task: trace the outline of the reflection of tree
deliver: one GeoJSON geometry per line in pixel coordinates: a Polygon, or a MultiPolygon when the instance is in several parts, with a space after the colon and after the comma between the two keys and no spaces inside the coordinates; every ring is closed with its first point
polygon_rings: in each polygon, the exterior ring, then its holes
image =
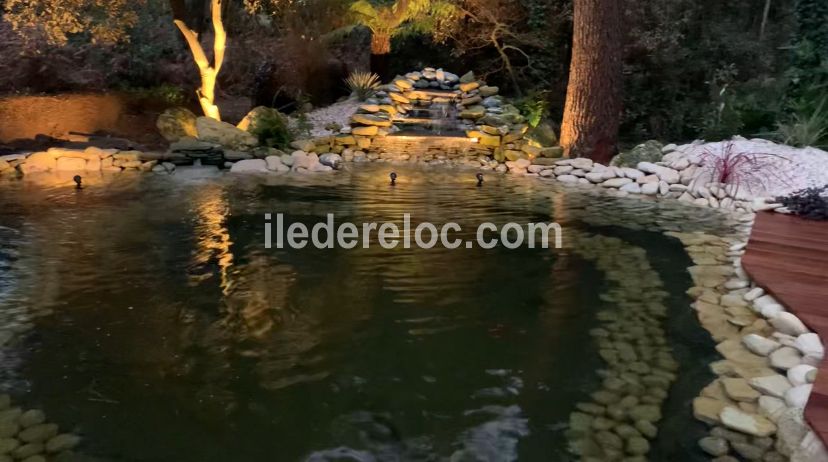
{"type": "MultiPolygon", "coordinates": [[[[195,205],[196,221],[195,226],[196,248],[193,257],[193,264],[197,267],[205,267],[214,260],[218,266],[221,279],[220,284],[223,293],[227,295],[229,288],[228,271],[233,263],[233,255],[230,250],[232,243],[229,233],[226,228],[225,223],[229,208],[220,185],[214,184],[202,186],[194,199],[195,205]]],[[[203,276],[210,276],[209,272],[203,276]]],[[[200,279],[196,275],[193,279],[200,279]]]]}

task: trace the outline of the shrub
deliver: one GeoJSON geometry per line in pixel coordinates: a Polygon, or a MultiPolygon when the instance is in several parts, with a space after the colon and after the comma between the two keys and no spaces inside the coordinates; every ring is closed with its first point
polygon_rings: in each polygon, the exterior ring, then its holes
{"type": "Polygon", "coordinates": [[[380,84],[380,79],[378,75],[374,73],[356,71],[350,74],[348,78],[345,81],[354,96],[355,95],[361,102],[373,96],[377,91],[380,84]]]}
{"type": "Polygon", "coordinates": [[[267,146],[282,149],[287,148],[292,140],[292,135],[286,118],[276,110],[264,111],[256,117],[249,132],[258,137],[260,143],[267,146]]]}
{"type": "Polygon", "coordinates": [[[821,147],[828,144],[828,113],[824,111],[826,100],[824,96],[810,114],[803,111],[794,114],[789,121],[777,124],[777,130],[773,133],[774,137],[786,144],[802,147],[808,146],[821,147]]]}
{"type": "Polygon", "coordinates": [[[146,88],[140,88],[125,86],[121,88],[122,91],[136,99],[151,102],[157,102],[173,106],[181,106],[187,101],[184,93],[180,87],[173,85],[163,84],[157,86],[146,88]]]}
{"type": "Polygon", "coordinates": [[[789,160],[776,154],[765,153],[741,152],[736,151],[732,142],[725,142],[718,153],[709,147],[701,154],[702,175],[698,178],[705,178],[710,182],[733,186],[735,195],[742,190],[750,192],[758,192],[766,190],[773,184],[786,184],[788,181],[779,170],[776,160],[789,160]]]}
{"type": "Polygon", "coordinates": [[[820,220],[828,220],[828,185],[817,188],[808,188],[797,191],[788,196],[775,198],[781,203],[795,214],[807,219],[820,220]]]}
{"type": "Polygon", "coordinates": [[[518,102],[518,106],[522,115],[525,117],[529,126],[533,128],[538,126],[543,119],[549,114],[549,104],[543,93],[535,93],[529,95],[518,102]]]}

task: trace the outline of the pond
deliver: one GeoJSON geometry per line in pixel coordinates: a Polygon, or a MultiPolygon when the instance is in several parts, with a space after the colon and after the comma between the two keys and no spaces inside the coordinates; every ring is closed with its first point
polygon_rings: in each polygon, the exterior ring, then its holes
{"type": "Polygon", "coordinates": [[[649,456],[653,460],[705,460],[695,445],[705,428],[692,419],[689,402],[710,379],[706,366],[714,355],[713,343],[695,319],[684,291],[692,285],[685,269],[690,263],[680,242],[661,233],[661,229],[717,231],[724,226],[716,212],[686,206],[588,193],[522,177],[489,174],[478,189],[472,170],[371,163],[327,175],[259,178],[227,175],[208,168],[181,169],[173,176],[126,174],[75,191],[65,179],[10,180],[0,184],[0,304],[2,388],[22,405],[41,408],[51,420],[83,436],[79,452],[93,461],[494,461],[579,460],[566,449],[572,444],[571,414],[601,386],[605,361],[596,342],[595,329],[635,304],[618,300],[619,284],[631,281],[658,288],[637,296],[658,298],[667,315],[653,328],[664,333],[678,367],[649,456]],[[459,222],[470,236],[479,222],[558,222],[563,228],[563,249],[362,249],[265,249],[264,213],[284,213],[288,222],[318,223],[330,212],[343,222],[398,222],[409,212],[414,222],[459,222]],[[395,188],[386,179],[392,168],[400,175],[395,188]]]}

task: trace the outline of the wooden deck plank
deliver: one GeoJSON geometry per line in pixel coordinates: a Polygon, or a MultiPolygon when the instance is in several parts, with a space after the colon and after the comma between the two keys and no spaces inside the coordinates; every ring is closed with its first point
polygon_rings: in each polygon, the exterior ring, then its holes
{"type": "MultiPolygon", "coordinates": [[[[763,287],[790,311],[798,316],[811,329],[819,334],[822,339],[828,338],[828,222],[809,221],[792,216],[763,211],[757,215],[742,263],[745,270],[756,283],[763,287]]],[[[825,443],[828,444],[828,358],[820,364],[817,379],[805,411],[806,419],[825,443]]]]}

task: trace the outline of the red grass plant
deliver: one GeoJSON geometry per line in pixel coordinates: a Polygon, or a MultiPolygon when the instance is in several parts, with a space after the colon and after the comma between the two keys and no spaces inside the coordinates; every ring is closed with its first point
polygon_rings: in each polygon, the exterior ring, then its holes
{"type": "Polygon", "coordinates": [[[790,161],[785,157],[770,153],[744,152],[737,151],[733,142],[724,142],[717,153],[713,148],[707,147],[700,157],[703,170],[702,176],[708,183],[713,182],[732,187],[732,196],[742,191],[746,191],[750,193],[759,193],[767,191],[775,184],[784,185],[789,183],[789,178],[779,169],[778,160],[790,161]]]}

